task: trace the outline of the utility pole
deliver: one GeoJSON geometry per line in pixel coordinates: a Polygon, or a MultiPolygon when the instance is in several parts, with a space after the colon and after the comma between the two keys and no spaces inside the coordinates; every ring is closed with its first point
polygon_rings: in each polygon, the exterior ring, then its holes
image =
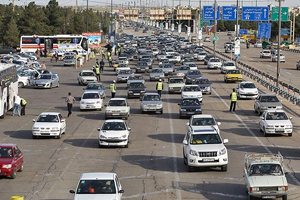
{"type": "MultiPolygon", "coordinates": [[[[237,40],[239,30],[238,27],[238,23],[239,17],[238,19],[239,15],[239,7],[238,0],[237,0],[237,4],[236,7],[237,5],[236,16],[236,38],[237,40]]],[[[238,66],[238,57],[236,57],[235,62],[235,66],[238,66]]]]}
{"type": "MultiPolygon", "coordinates": [[[[217,11],[216,8],[217,10],[217,5],[216,0],[214,0],[214,37],[216,37],[217,22],[217,11]]],[[[216,41],[213,41],[214,45],[214,57],[216,57],[216,41]]]]}
{"type": "MultiPolygon", "coordinates": [[[[189,28],[191,33],[190,19],[191,20],[189,17],[188,22],[188,30],[189,28]]],[[[190,0],[189,1],[189,10],[191,11],[191,15],[192,14],[190,2],[190,0]]],[[[189,33],[188,38],[189,40],[190,35],[189,33]]]]}
{"type": "Polygon", "coordinates": [[[279,0],[279,10],[278,19],[279,17],[278,22],[278,40],[277,55],[277,78],[276,87],[279,87],[279,83],[280,71],[280,51],[281,35],[281,0],[279,0]]]}
{"type": "Polygon", "coordinates": [[[75,11],[75,13],[77,13],[78,5],[78,0],[76,0],[75,11]]]}
{"type": "Polygon", "coordinates": [[[87,12],[86,10],[87,14],[87,18],[86,27],[86,32],[88,32],[88,0],[87,1],[87,12]]]}
{"type": "Polygon", "coordinates": [[[292,40],[295,45],[295,19],[296,13],[295,15],[295,10],[293,10],[293,35],[292,40]]]}
{"type": "MultiPolygon", "coordinates": [[[[201,44],[201,40],[199,38],[199,34],[203,35],[202,34],[202,33],[201,18],[201,8],[202,4],[201,6],[201,0],[199,0],[199,24],[198,33],[199,47],[201,44]]],[[[202,40],[202,35],[201,38],[202,40]]]]}
{"type": "Polygon", "coordinates": [[[111,3],[110,8],[111,6],[110,15],[110,35],[109,40],[111,43],[111,39],[113,30],[113,26],[112,22],[113,18],[112,14],[113,4],[113,0],[111,0],[111,3]]]}

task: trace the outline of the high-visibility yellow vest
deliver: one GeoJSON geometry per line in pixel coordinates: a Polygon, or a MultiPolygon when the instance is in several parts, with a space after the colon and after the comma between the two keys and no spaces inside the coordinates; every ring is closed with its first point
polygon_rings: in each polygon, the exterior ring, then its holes
{"type": "Polygon", "coordinates": [[[113,91],[117,90],[116,89],[116,88],[115,84],[111,84],[110,86],[110,90],[113,91]]]}
{"type": "Polygon", "coordinates": [[[157,86],[157,90],[162,90],[163,88],[163,83],[161,82],[156,83],[159,84],[157,86]]]}
{"type": "Polygon", "coordinates": [[[232,92],[231,97],[231,101],[237,101],[237,93],[236,92],[232,92]]]}
{"type": "Polygon", "coordinates": [[[122,51],[121,50],[121,48],[118,48],[118,52],[122,51]]]}
{"type": "Polygon", "coordinates": [[[112,61],[112,57],[110,55],[108,59],[110,61],[112,61]]]}
{"type": "Polygon", "coordinates": [[[104,54],[105,54],[104,50],[101,50],[101,53],[104,54]]]}
{"type": "Polygon", "coordinates": [[[107,56],[110,57],[111,53],[110,55],[110,52],[107,52],[107,56]]]}
{"type": "Polygon", "coordinates": [[[25,99],[21,98],[21,103],[22,105],[26,105],[27,103],[27,101],[25,99]]]}
{"type": "Polygon", "coordinates": [[[96,67],[96,74],[100,74],[100,70],[99,67],[96,67]]]}

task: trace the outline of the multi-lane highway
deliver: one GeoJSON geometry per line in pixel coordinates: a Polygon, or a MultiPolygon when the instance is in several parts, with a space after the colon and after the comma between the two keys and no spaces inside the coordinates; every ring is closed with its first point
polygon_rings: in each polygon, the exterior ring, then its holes
{"type": "MultiPolygon", "coordinates": [[[[229,112],[230,94],[236,83],[224,83],[224,79],[219,70],[208,70],[202,61],[197,64],[204,77],[210,78],[214,90],[211,95],[204,95],[202,108],[204,113],[211,114],[221,123],[220,130],[223,139],[229,139],[227,146],[229,153],[229,163],[227,172],[221,172],[218,168],[202,169],[188,173],[183,161],[182,150],[182,142],[186,129],[187,119],[179,119],[178,106],[180,95],[163,92],[164,114],[140,114],[140,99],[128,99],[131,109],[131,115],[127,121],[131,129],[129,148],[98,148],[98,128],[104,123],[104,111],[79,111],[79,101],[75,105],[72,117],[66,119],[67,123],[67,132],[61,139],[48,138],[38,139],[32,139],[31,130],[33,124],[32,119],[36,118],[42,111],[59,111],[66,117],[67,113],[65,98],[69,91],[79,100],[83,92],[83,86],[78,85],[76,78],[81,68],[63,67],[62,62],[50,63],[50,59],[43,59],[46,63],[48,69],[59,74],[60,80],[60,87],[51,89],[40,89],[26,88],[20,89],[20,96],[28,100],[26,116],[8,116],[0,121],[1,131],[0,143],[16,143],[24,153],[25,160],[24,171],[17,174],[17,179],[0,178],[0,200],[9,199],[14,195],[22,195],[27,200],[50,199],[72,199],[73,195],[68,191],[75,188],[81,173],[88,172],[114,172],[118,174],[124,190],[123,199],[142,200],[204,199],[217,200],[247,199],[243,177],[244,152],[257,153],[276,153],[280,151],[284,157],[285,171],[290,172],[287,176],[289,187],[289,199],[300,199],[299,191],[300,187],[300,145],[299,126],[300,120],[298,116],[290,114],[293,118],[294,131],[292,137],[284,136],[272,136],[267,138],[259,131],[258,124],[259,118],[253,109],[254,100],[238,100],[236,113],[229,112]]],[[[241,60],[275,76],[276,64],[266,59],[259,59],[259,49],[247,49],[242,45],[241,60]]],[[[297,60],[297,54],[285,53],[287,62],[282,65],[282,77],[300,85],[294,65],[297,60]]],[[[110,96],[108,86],[116,77],[115,72],[106,65],[101,79],[107,88],[107,98],[103,101],[107,103],[110,96]]],[[[117,97],[126,97],[126,83],[119,83],[117,87],[117,97]]],[[[155,91],[156,82],[149,82],[149,74],[143,74],[146,79],[147,91],[155,91]]],[[[223,43],[229,39],[225,33],[220,33],[217,48],[222,51],[223,43]]],[[[283,99],[283,103],[297,112],[298,108],[283,99]]],[[[84,65],[83,69],[90,69],[94,62],[93,59],[84,65]]],[[[261,92],[269,93],[269,91],[256,83],[261,92]]],[[[126,33],[131,33],[134,29],[126,29],[126,33]]],[[[133,60],[132,67],[137,62],[133,60]]],[[[206,42],[205,45],[212,46],[206,42]]]]}

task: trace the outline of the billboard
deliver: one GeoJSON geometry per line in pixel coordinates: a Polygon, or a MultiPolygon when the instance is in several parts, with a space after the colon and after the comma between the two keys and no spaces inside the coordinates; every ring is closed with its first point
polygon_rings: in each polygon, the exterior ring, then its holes
{"type": "Polygon", "coordinates": [[[87,36],[88,40],[89,46],[91,49],[100,48],[101,48],[101,32],[89,32],[85,33],[82,33],[82,35],[87,36]]]}

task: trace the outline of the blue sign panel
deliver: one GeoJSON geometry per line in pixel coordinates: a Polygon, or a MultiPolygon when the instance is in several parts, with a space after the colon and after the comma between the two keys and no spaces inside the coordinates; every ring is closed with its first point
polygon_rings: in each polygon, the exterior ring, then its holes
{"type": "Polygon", "coordinates": [[[267,7],[242,7],[242,21],[268,21],[269,19],[269,8],[267,7]]]}
{"type": "Polygon", "coordinates": [[[284,36],[290,35],[290,28],[282,28],[281,31],[281,35],[284,35],[282,36],[286,35],[284,36]]]}
{"type": "MultiPolygon", "coordinates": [[[[203,19],[206,20],[213,20],[215,19],[215,15],[214,6],[203,6],[203,19]]],[[[217,8],[216,19],[219,20],[220,18],[220,7],[218,6],[217,8]]]]}
{"type": "Polygon", "coordinates": [[[258,38],[270,38],[271,36],[271,23],[259,23],[258,28],[258,38]]]}
{"type": "Polygon", "coordinates": [[[237,7],[233,6],[223,6],[222,16],[222,20],[236,20],[237,18],[237,7]]]}
{"type": "Polygon", "coordinates": [[[239,29],[239,34],[242,35],[247,35],[248,33],[248,29],[239,29]]]}
{"type": "Polygon", "coordinates": [[[38,38],[36,38],[35,41],[38,45],[40,43],[40,39],[38,38]]]}

